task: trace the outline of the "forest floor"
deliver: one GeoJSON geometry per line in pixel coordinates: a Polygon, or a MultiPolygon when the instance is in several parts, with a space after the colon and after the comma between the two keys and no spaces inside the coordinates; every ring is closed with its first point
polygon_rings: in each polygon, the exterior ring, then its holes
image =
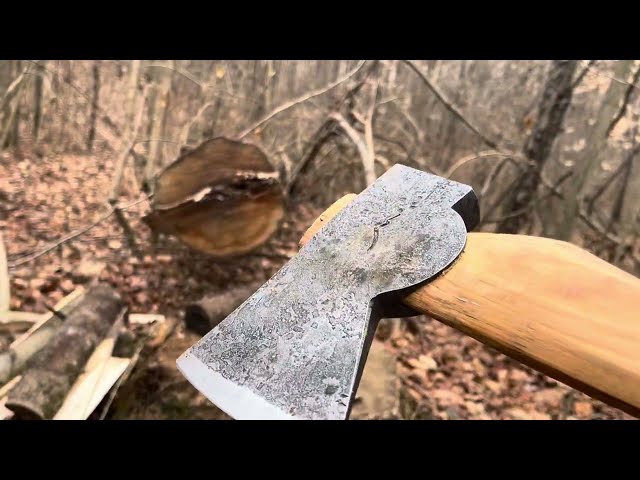
{"type": "MultiPolygon", "coordinates": [[[[117,288],[133,313],[161,313],[167,318],[164,337],[148,344],[128,381],[119,391],[108,418],[165,419],[224,419],[229,418],[197,392],[176,369],[175,360],[199,338],[185,329],[182,320],[185,305],[209,293],[219,292],[231,286],[269,278],[296,252],[298,239],[321,211],[299,205],[289,212],[281,229],[261,252],[232,262],[218,262],[168,239],[153,245],[150,231],[140,219],[149,207],[145,201],[126,209],[125,214],[135,232],[140,255],[134,255],[114,215],[109,216],[87,232],[32,260],[11,268],[11,309],[41,313],[79,285],[102,280],[117,288]]],[[[395,357],[401,401],[396,418],[445,419],[628,419],[632,418],[520,364],[436,321],[424,317],[402,322],[392,333],[379,332],[382,346],[395,357]]],[[[21,258],[101,218],[108,210],[107,197],[109,192],[114,155],[102,152],[91,155],[44,155],[24,148],[0,155],[0,226],[10,263],[19,262],[21,258]]],[[[131,203],[142,197],[130,168],[126,173],[121,204],[131,203]]],[[[12,339],[0,338],[0,352],[12,339]]]]}

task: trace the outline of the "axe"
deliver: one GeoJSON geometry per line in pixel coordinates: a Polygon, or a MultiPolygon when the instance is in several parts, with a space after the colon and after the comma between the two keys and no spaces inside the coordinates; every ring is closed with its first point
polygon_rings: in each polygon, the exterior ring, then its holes
{"type": "Polygon", "coordinates": [[[532,236],[471,232],[479,221],[478,201],[470,186],[397,164],[361,193],[343,198],[319,217],[302,239],[299,252],[247,300],[177,360],[178,369],[205,396],[234,419],[348,419],[378,319],[425,314],[459,330],[533,368],[632,415],[640,415],[640,280],[570,243],[532,236]]]}

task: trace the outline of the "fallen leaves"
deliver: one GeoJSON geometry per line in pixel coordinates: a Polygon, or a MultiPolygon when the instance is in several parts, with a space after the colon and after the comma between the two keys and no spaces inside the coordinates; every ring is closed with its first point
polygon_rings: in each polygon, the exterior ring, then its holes
{"type": "Polygon", "coordinates": [[[432,371],[436,369],[438,365],[436,361],[431,357],[427,355],[421,355],[417,358],[413,358],[408,360],[408,364],[413,368],[417,370],[432,371]]]}
{"type": "Polygon", "coordinates": [[[574,403],[574,411],[577,417],[585,419],[591,418],[593,414],[593,405],[589,402],[583,401],[579,401],[574,403]]]}

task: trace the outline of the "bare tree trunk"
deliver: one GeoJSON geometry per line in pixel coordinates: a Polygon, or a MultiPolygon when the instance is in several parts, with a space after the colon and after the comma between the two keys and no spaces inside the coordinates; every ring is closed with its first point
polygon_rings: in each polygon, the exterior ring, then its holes
{"type": "Polygon", "coordinates": [[[133,129],[133,123],[135,118],[136,100],[138,89],[138,81],[140,72],[141,62],[140,60],[132,60],[130,66],[128,80],[126,103],[126,117],[127,127],[131,126],[133,129]]]}
{"type": "Polygon", "coordinates": [[[623,197],[622,195],[619,216],[619,237],[623,240],[623,245],[618,248],[618,256],[622,256],[625,252],[621,251],[631,246],[633,241],[640,235],[640,146],[636,145],[637,126],[640,121],[640,115],[635,114],[633,118],[636,125],[632,134],[634,138],[632,139],[633,147],[629,154],[632,155],[628,168],[628,172],[623,197]]]}
{"type": "MultiPolygon", "coordinates": [[[[572,181],[568,182],[564,191],[564,201],[557,220],[545,230],[545,235],[554,238],[567,241],[572,235],[581,204],[586,194],[585,188],[590,177],[598,167],[603,153],[607,145],[608,128],[617,112],[627,89],[627,84],[612,79],[596,118],[596,122],[587,137],[587,147],[585,148],[583,161],[575,165],[572,181]]],[[[623,60],[617,62],[614,71],[614,78],[626,81],[633,72],[634,60],[623,60]]]]}
{"type": "MultiPolygon", "coordinates": [[[[531,205],[535,197],[540,181],[540,175],[545,164],[550,155],[554,142],[560,133],[565,114],[570,104],[573,92],[573,78],[578,62],[574,60],[554,60],[550,69],[538,111],[537,119],[531,134],[527,140],[523,150],[526,157],[533,163],[524,173],[516,184],[504,214],[509,215],[522,210],[531,205]]],[[[498,231],[504,233],[518,233],[529,221],[529,212],[525,212],[520,215],[508,217],[498,225],[498,231]]]]}
{"type": "Polygon", "coordinates": [[[0,150],[17,145],[18,141],[20,109],[19,106],[20,98],[26,82],[24,75],[25,72],[21,72],[20,60],[13,63],[12,76],[16,79],[12,83],[9,88],[11,92],[7,91],[5,98],[3,98],[4,104],[2,122],[0,125],[0,150]]]}
{"type": "Polygon", "coordinates": [[[157,82],[155,86],[156,91],[153,111],[153,115],[150,119],[151,128],[149,154],[145,170],[145,183],[149,186],[157,169],[161,164],[161,158],[163,143],[162,143],[172,81],[172,72],[171,70],[174,66],[174,61],[170,60],[163,63],[169,68],[160,68],[156,69],[157,75],[157,82]]]}
{"type": "Polygon", "coordinates": [[[100,79],[100,60],[95,60],[92,66],[93,86],[93,92],[90,116],[89,125],[89,129],[86,146],[89,153],[93,152],[96,130],[96,125],[98,113],[99,103],[100,79]]]}
{"type": "Polygon", "coordinates": [[[43,76],[45,73],[44,66],[46,65],[46,61],[40,61],[36,67],[34,81],[33,116],[33,138],[34,142],[38,141],[41,122],[42,112],[43,82],[43,76]]]}

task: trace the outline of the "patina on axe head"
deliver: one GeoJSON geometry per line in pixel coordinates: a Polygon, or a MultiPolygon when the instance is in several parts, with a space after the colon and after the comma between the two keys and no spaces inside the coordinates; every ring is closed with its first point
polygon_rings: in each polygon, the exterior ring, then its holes
{"type": "Polygon", "coordinates": [[[378,320],[382,317],[408,316],[415,314],[397,301],[398,296],[432,278],[452,263],[463,250],[467,232],[476,226],[479,216],[478,202],[471,187],[401,165],[395,165],[330,221],[280,270],[253,295],[177,360],[177,365],[186,378],[211,401],[235,419],[347,419],[378,320]]]}

